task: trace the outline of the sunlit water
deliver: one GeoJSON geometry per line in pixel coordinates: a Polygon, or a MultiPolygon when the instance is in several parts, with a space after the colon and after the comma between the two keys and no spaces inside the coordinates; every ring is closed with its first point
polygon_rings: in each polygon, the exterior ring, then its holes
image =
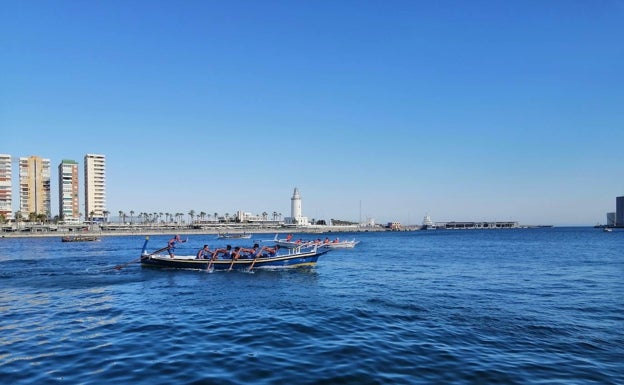
{"type": "MultiPolygon", "coordinates": [[[[623,384],[624,376],[624,231],[605,233],[592,227],[500,230],[448,230],[396,233],[329,234],[362,241],[354,250],[335,250],[321,257],[316,268],[248,273],[191,271],[144,268],[134,263],[117,270],[111,268],[138,258],[145,237],[104,237],[100,242],[62,243],[59,238],[0,239],[0,382],[4,384],[240,384],[245,383],[276,384],[623,384]]],[[[184,246],[190,255],[207,242],[212,247],[225,244],[212,235],[192,236],[184,246]]],[[[169,236],[152,237],[148,249],[162,248],[169,236]]]]}

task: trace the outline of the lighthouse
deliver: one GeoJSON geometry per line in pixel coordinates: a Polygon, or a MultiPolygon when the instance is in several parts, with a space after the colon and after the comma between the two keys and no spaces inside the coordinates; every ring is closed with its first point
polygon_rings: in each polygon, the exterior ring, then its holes
{"type": "Polygon", "coordinates": [[[294,218],[300,218],[302,215],[301,197],[299,193],[298,188],[295,187],[292,198],[291,199],[291,217],[294,218]]]}
{"type": "Polygon", "coordinates": [[[293,194],[291,198],[291,217],[285,219],[287,223],[295,225],[305,226],[309,225],[308,218],[302,216],[302,203],[301,196],[299,193],[298,188],[295,187],[293,194]]]}

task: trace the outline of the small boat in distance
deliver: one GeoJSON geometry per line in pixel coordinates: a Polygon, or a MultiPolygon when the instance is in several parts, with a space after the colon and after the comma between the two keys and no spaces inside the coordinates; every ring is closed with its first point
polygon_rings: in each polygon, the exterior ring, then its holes
{"type": "Polygon", "coordinates": [[[421,230],[434,230],[437,228],[436,226],[428,215],[425,215],[425,216],[422,223],[421,230]]]}
{"type": "Polygon", "coordinates": [[[252,236],[252,234],[242,233],[219,233],[217,237],[219,239],[250,239],[252,236]]]}
{"type": "Polygon", "coordinates": [[[612,228],[606,227],[604,227],[603,230],[605,232],[612,232],[612,228]]]}
{"type": "Polygon", "coordinates": [[[316,246],[319,248],[335,249],[354,248],[359,242],[354,239],[352,240],[341,240],[337,238],[331,241],[327,237],[323,242],[319,239],[312,241],[308,241],[300,239],[294,240],[290,234],[285,238],[279,239],[277,233],[273,241],[275,244],[285,248],[292,249],[302,247],[309,247],[316,246]]]}
{"type": "Polygon", "coordinates": [[[324,243],[319,246],[321,247],[331,249],[333,249],[354,248],[360,241],[356,241],[354,238],[354,240],[346,241],[342,241],[338,240],[327,243],[324,243]]]}
{"type": "Polygon", "coordinates": [[[61,238],[62,243],[63,242],[81,242],[98,241],[101,239],[100,238],[96,236],[81,235],[77,235],[75,236],[65,236],[61,238]]]}

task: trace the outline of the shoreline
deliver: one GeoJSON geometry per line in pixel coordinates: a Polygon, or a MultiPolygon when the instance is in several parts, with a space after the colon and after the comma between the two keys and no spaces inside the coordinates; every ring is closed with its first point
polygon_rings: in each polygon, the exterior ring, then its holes
{"type": "MultiPolygon", "coordinates": [[[[280,234],[297,233],[314,234],[337,233],[386,232],[390,230],[383,228],[356,228],[340,226],[328,226],[322,229],[318,228],[294,228],[290,229],[280,228],[271,228],[237,229],[230,231],[223,231],[223,229],[186,229],[180,228],[170,229],[140,229],[140,228],[129,230],[98,230],[76,231],[42,231],[28,232],[24,231],[20,232],[0,232],[0,238],[52,238],[56,237],[60,238],[68,236],[95,236],[99,237],[118,236],[150,236],[173,235],[177,234],[184,235],[216,235],[224,233],[236,234],[240,233],[255,234],[280,234]]],[[[414,231],[412,230],[401,230],[404,231],[414,231]]]]}

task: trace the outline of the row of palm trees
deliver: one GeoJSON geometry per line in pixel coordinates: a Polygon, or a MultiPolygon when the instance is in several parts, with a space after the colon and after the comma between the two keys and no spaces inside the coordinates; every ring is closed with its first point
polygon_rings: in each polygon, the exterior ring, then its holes
{"type": "MultiPolygon", "coordinates": [[[[127,213],[121,210],[118,213],[118,223],[128,223],[128,218],[130,223],[135,223],[135,221],[141,223],[173,223],[180,224],[184,223],[183,219],[185,214],[181,213],[156,212],[150,213],[144,212],[136,213],[133,209],[127,213]]],[[[238,221],[236,217],[226,213],[221,217],[217,211],[212,214],[202,211],[198,213],[194,210],[190,210],[187,214],[190,218],[190,223],[196,223],[197,220],[201,223],[210,222],[231,222],[238,221]]],[[[273,211],[272,216],[272,221],[282,221],[282,213],[273,211]]],[[[108,222],[110,211],[103,211],[104,221],[108,222]]],[[[269,212],[264,212],[260,215],[265,222],[269,217],[269,212]]],[[[91,213],[92,218],[95,213],[91,213]]]]}
{"type": "MultiPolygon", "coordinates": [[[[180,224],[184,223],[183,219],[185,214],[181,213],[172,213],[154,212],[152,213],[142,212],[135,216],[136,212],[131,209],[128,214],[121,210],[118,213],[118,223],[127,223],[129,215],[130,223],[138,222],[141,223],[173,223],[180,224]]],[[[196,221],[203,223],[209,222],[220,223],[224,222],[226,223],[238,221],[236,217],[226,213],[221,216],[216,212],[209,214],[203,211],[197,214],[195,210],[190,210],[187,214],[190,218],[190,223],[196,223],[196,221]]],[[[45,223],[50,220],[49,216],[45,214],[29,213],[26,219],[19,210],[15,213],[16,222],[20,221],[45,223]]],[[[272,211],[272,221],[282,221],[282,213],[272,211]]],[[[85,219],[93,221],[96,217],[96,213],[92,210],[85,219]]],[[[112,212],[103,210],[104,222],[109,222],[109,216],[112,212]]],[[[265,211],[261,215],[262,221],[268,221],[269,213],[265,211]]],[[[51,220],[56,223],[63,220],[62,216],[57,216],[51,220]]],[[[2,223],[7,222],[3,215],[0,221],[2,223]]],[[[80,212],[79,217],[84,216],[80,212]]]]}

